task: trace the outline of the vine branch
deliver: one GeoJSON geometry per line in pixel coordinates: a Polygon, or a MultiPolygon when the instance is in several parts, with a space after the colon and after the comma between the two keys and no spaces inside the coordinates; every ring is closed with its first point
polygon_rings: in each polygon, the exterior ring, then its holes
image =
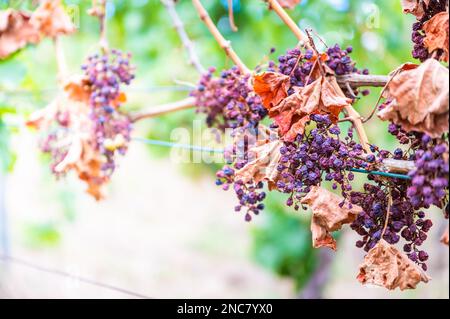
{"type": "Polygon", "coordinates": [[[310,46],[309,40],[302,30],[299,27],[292,19],[284,9],[278,2],[277,0],[266,0],[269,6],[269,8],[273,10],[290,29],[296,37],[301,43],[302,44],[309,48],[310,46]]]}
{"type": "Polygon", "coordinates": [[[344,75],[336,77],[339,84],[343,84],[348,83],[351,88],[368,87],[384,87],[388,82],[390,77],[387,75],[366,75],[353,73],[353,74],[344,75]]]}
{"type": "MultiPolygon", "coordinates": [[[[134,114],[130,116],[133,122],[146,118],[150,118],[165,114],[170,113],[189,108],[194,107],[194,100],[190,97],[183,100],[177,102],[169,103],[164,105],[152,107],[147,110],[142,111],[134,114]]],[[[375,86],[381,86],[381,81],[385,81],[384,78],[388,79],[388,76],[374,75],[366,75],[353,74],[343,77],[338,77],[337,79],[338,83],[341,88],[346,88],[346,84],[349,80],[353,85],[354,87],[369,86],[370,83],[375,83],[375,86]],[[374,82],[373,78],[377,79],[381,79],[380,83],[374,82]]],[[[350,115],[344,119],[350,121],[362,119],[358,112],[351,107],[351,109],[346,111],[348,111],[350,115]],[[353,117],[349,116],[353,114],[353,117]]],[[[402,168],[399,168],[399,173],[406,170],[402,168]]],[[[363,135],[366,133],[362,133],[363,135]]]]}
{"type": "Polygon", "coordinates": [[[94,16],[98,18],[100,23],[100,31],[99,46],[103,53],[106,53],[108,50],[107,29],[106,16],[106,4],[107,0],[92,0],[92,8],[88,10],[88,14],[92,16],[94,16]]]}
{"type": "MultiPolygon", "coordinates": [[[[314,49],[314,44],[310,36],[311,35],[305,35],[303,32],[276,0],[266,0],[270,8],[274,10],[282,20],[290,29],[301,43],[314,49]]],[[[353,87],[364,86],[385,86],[388,80],[386,77],[377,78],[373,76],[369,77],[365,76],[363,77],[357,74],[352,74],[346,77],[341,77],[338,81],[341,88],[348,89],[347,86],[353,87]],[[370,79],[373,82],[369,82],[370,79]]],[[[347,113],[347,118],[353,123],[360,142],[367,153],[371,153],[368,138],[363,125],[363,119],[359,113],[354,109],[352,105],[348,105],[345,109],[347,113]]]]}
{"type": "Polygon", "coordinates": [[[184,27],[184,25],[177,12],[175,6],[174,0],[160,0],[163,4],[168,12],[170,16],[174,26],[181,40],[182,44],[187,51],[189,56],[189,60],[190,64],[194,66],[198,72],[202,74],[207,71],[201,63],[199,58],[195,50],[193,43],[189,37],[184,27]]]}
{"type": "Polygon", "coordinates": [[[147,109],[133,113],[129,116],[130,122],[136,122],[143,119],[147,119],[178,111],[195,107],[195,98],[189,97],[182,100],[174,102],[151,107],[147,109]]]}
{"type": "Polygon", "coordinates": [[[218,43],[220,45],[227,55],[235,64],[241,71],[242,73],[247,74],[251,73],[247,66],[245,65],[233,49],[231,45],[230,41],[226,40],[213,22],[208,13],[199,0],[192,0],[192,2],[201,19],[205,24],[210,32],[214,37],[218,43]]]}

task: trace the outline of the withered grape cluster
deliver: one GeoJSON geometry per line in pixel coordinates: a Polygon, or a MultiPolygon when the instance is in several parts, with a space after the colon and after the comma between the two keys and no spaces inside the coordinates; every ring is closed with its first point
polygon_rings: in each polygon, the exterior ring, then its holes
{"type": "MultiPolygon", "coordinates": [[[[412,52],[412,56],[417,59],[418,59],[422,62],[431,57],[427,49],[424,45],[425,34],[422,28],[424,24],[434,16],[439,13],[448,10],[449,0],[431,0],[429,1],[422,1],[419,5],[423,5],[424,14],[422,18],[415,22],[412,26],[412,34],[411,38],[414,45],[412,52]]],[[[439,57],[444,53],[440,49],[435,58],[439,59],[439,57]]]]}
{"type": "MultiPolygon", "coordinates": [[[[302,51],[300,48],[295,48],[287,51],[285,55],[281,55],[278,59],[279,64],[278,65],[279,72],[290,77],[292,86],[297,86],[302,87],[312,83],[313,80],[310,76],[314,63],[312,59],[314,56],[314,52],[310,49],[302,51]]],[[[351,59],[349,55],[354,49],[350,46],[344,50],[337,44],[326,50],[327,59],[326,59],[325,64],[338,75],[344,75],[354,73],[369,74],[368,69],[360,70],[355,67],[355,62],[351,59]]],[[[361,94],[367,95],[370,91],[364,90],[361,94]]],[[[292,87],[290,93],[294,92],[292,87]]]]}
{"type": "Polygon", "coordinates": [[[221,186],[224,190],[228,190],[232,187],[240,204],[234,207],[236,212],[245,211],[245,221],[252,221],[252,215],[258,215],[264,208],[264,204],[261,202],[265,199],[266,194],[263,190],[264,185],[263,182],[256,183],[252,180],[244,181],[235,176],[236,171],[243,168],[251,159],[248,151],[249,145],[254,145],[254,144],[258,135],[258,130],[246,130],[244,135],[237,139],[236,143],[226,148],[224,154],[225,159],[227,163],[223,168],[216,173],[216,185],[221,186]]]}
{"type": "Polygon", "coordinates": [[[373,183],[365,183],[363,192],[354,192],[350,194],[351,202],[362,207],[364,211],[351,226],[363,238],[356,243],[357,247],[362,247],[367,251],[374,247],[381,237],[389,243],[396,244],[403,238],[405,243],[403,248],[409,258],[420,265],[425,271],[427,267],[426,262],[429,253],[419,248],[427,238],[427,233],[433,225],[431,220],[425,218],[426,214],[424,210],[429,208],[433,205],[443,209],[448,203],[448,191],[449,163],[442,154],[448,153],[448,143],[441,139],[433,139],[426,134],[412,131],[408,133],[398,125],[391,123],[387,130],[398,139],[399,143],[408,147],[407,153],[398,147],[393,153],[373,147],[376,154],[376,162],[389,157],[399,160],[413,160],[416,168],[409,172],[410,180],[393,178],[387,179],[369,174],[368,179],[373,183]],[[385,216],[389,216],[387,221],[385,216]]]}
{"type": "MultiPolygon", "coordinates": [[[[311,114],[303,134],[298,134],[293,142],[284,142],[279,151],[276,180],[269,184],[270,188],[289,195],[285,204],[297,210],[302,206],[301,201],[313,186],[318,186],[326,182],[331,184],[332,189],[339,191],[343,197],[341,205],[348,204],[349,209],[358,205],[362,210],[350,227],[362,237],[356,243],[357,247],[369,251],[382,239],[392,245],[401,244],[409,259],[421,266],[423,270],[427,270],[428,254],[422,247],[433,224],[424,211],[434,205],[445,210],[448,218],[448,181],[449,175],[448,152],[448,135],[436,140],[423,133],[413,131],[407,132],[397,125],[391,123],[388,128],[389,132],[396,137],[402,148],[397,148],[391,152],[380,148],[375,145],[370,145],[370,152],[365,152],[361,144],[354,141],[354,129],[352,125],[345,134],[341,134],[341,130],[327,114],[311,114]],[[414,161],[415,168],[402,178],[382,176],[371,172],[384,169],[383,162],[388,159],[414,161]],[[354,171],[365,170],[368,174],[361,191],[353,189],[354,171]]],[[[316,79],[311,76],[314,64],[318,58],[338,76],[355,73],[367,75],[368,69],[358,70],[349,55],[353,49],[349,47],[343,51],[338,44],[327,49],[325,54],[319,57],[311,50],[297,48],[289,50],[278,58],[278,64],[269,61],[267,71],[272,72],[279,72],[290,77],[289,95],[295,92],[295,87],[304,87],[316,79]]],[[[218,172],[216,183],[226,190],[233,187],[239,201],[236,211],[246,210],[245,218],[248,222],[264,208],[262,202],[266,196],[262,183],[246,182],[237,179],[236,171],[246,166],[250,162],[247,157],[236,158],[237,149],[242,149],[242,145],[235,145],[224,153],[230,158],[228,165],[218,172]]],[[[428,18],[441,8],[432,0],[429,6],[428,18]]],[[[200,89],[210,84],[212,77],[211,73],[202,80],[200,89]]],[[[217,96],[211,100],[216,100],[222,91],[217,91],[217,96]]],[[[381,110],[389,100],[379,106],[381,110]]],[[[270,128],[277,128],[276,124],[272,123],[270,128]]],[[[361,91],[365,96],[369,91],[361,91]]]]}
{"type": "Polygon", "coordinates": [[[280,151],[282,156],[277,169],[280,173],[281,177],[276,186],[278,190],[284,193],[290,194],[286,204],[290,206],[294,205],[295,210],[300,207],[299,202],[305,194],[309,192],[311,186],[320,185],[323,179],[332,182],[332,188],[337,189],[339,184],[344,199],[347,193],[352,190],[351,182],[354,178],[354,174],[349,170],[353,168],[367,168],[368,164],[363,158],[363,149],[361,145],[352,140],[353,134],[351,129],[343,140],[340,137],[341,131],[337,125],[333,125],[328,115],[321,115],[317,114],[311,116],[311,122],[317,126],[310,131],[304,134],[299,134],[293,143],[286,142],[280,151]]]}
{"type": "Polygon", "coordinates": [[[129,85],[134,78],[134,68],[130,63],[131,54],[123,53],[117,50],[113,50],[102,55],[96,54],[89,57],[83,67],[85,80],[89,87],[90,95],[90,106],[91,108],[90,117],[94,124],[94,131],[97,149],[103,154],[106,160],[102,168],[105,172],[112,173],[115,168],[115,162],[114,158],[116,153],[125,154],[130,137],[131,127],[131,123],[129,119],[120,109],[121,104],[125,101],[124,96],[120,89],[121,85],[129,85]]]}
{"type": "Polygon", "coordinates": [[[223,130],[230,128],[234,129],[240,127],[256,127],[261,120],[268,114],[262,103],[261,98],[255,94],[249,82],[250,76],[242,74],[238,67],[235,66],[230,69],[222,71],[219,77],[214,77],[215,68],[210,68],[207,73],[202,76],[196,88],[191,92],[191,96],[195,97],[198,112],[206,114],[206,122],[209,127],[214,127],[223,130]]]}
{"type": "Polygon", "coordinates": [[[391,244],[398,244],[402,237],[405,243],[403,248],[409,258],[413,261],[421,265],[424,270],[428,269],[426,263],[429,254],[419,248],[427,238],[427,233],[430,229],[432,225],[431,220],[425,218],[425,212],[421,210],[417,210],[408,198],[407,193],[409,182],[402,179],[391,178],[387,179],[382,177],[369,174],[368,179],[373,183],[365,183],[363,192],[352,192],[350,195],[351,202],[362,207],[363,211],[351,225],[351,228],[357,232],[362,238],[356,242],[356,246],[362,248],[366,251],[372,249],[381,238],[391,244]]]}

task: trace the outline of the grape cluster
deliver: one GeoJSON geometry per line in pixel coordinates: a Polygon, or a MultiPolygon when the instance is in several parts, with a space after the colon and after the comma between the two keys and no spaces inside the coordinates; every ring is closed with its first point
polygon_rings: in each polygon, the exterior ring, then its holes
{"type": "MultiPolygon", "coordinates": [[[[291,85],[303,87],[313,82],[315,80],[310,77],[314,62],[313,63],[314,52],[308,48],[304,53],[298,47],[287,51],[285,55],[279,56],[278,60],[279,64],[278,67],[280,72],[285,75],[290,76],[291,85]]],[[[342,75],[356,73],[368,74],[368,69],[358,70],[349,55],[354,50],[350,45],[346,50],[342,50],[338,44],[336,45],[327,49],[326,53],[328,57],[325,64],[333,70],[338,75],[342,75]]],[[[365,95],[369,93],[366,89],[362,93],[365,95]]],[[[289,93],[293,92],[292,88],[289,93]]]]}
{"type": "MultiPolygon", "coordinates": [[[[424,45],[425,32],[423,30],[423,25],[435,15],[439,13],[447,10],[449,4],[449,0],[430,0],[427,5],[423,0],[420,5],[423,5],[424,13],[423,17],[414,23],[412,27],[412,34],[411,38],[414,44],[412,52],[412,56],[422,62],[431,57],[427,49],[424,45]]],[[[435,58],[439,59],[443,53],[440,49],[435,58]]]]}
{"type": "Polygon", "coordinates": [[[448,195],[446,191],[448,189],[449,167],[448,159],[445,161],[443,154],[448,152],[448,145],[444,142],[433,141],[428,135],[423,135],[421,141],[421,148],[415,151],[413,156],[415,167],[409,174],[412,179],[412,184],[408,189],[407,193],[410,198],[412,204],[417,208],[421,207],[429,208],[432,204],[440,208],[444,208],[444,198],[448,195]]]}
{"type": "Polygon", "coordinates": [[[449,173],[448,150],[448,142],[443,139],[432,139],[429,135],[415,131],[407,132],[397,125],[392,123],[388,126],[388,131],[397,138],[400,144],[408,145],[410,152],[406,153],[399,149],[394,152],[394,158],[414,161],[415,169],[409,172],[411,179],[411,185],[408,187],[407,194],[411,202],[416,209],[425,208],[429,208],[432,204],[442,209],[448,201],[448,186],[449,173]]]}
{"type": "Polygon", "coordinates": [[[51,159],[50,166],[51,171],[56,177],[60,177],[63,174],[55,169],[58,164],[63,161],[67,154],[69,150],[70,144],[66,143],[62,143],[62,141],[67,141],[70,139],[69,128],[70,120],[70,116],[69,112],[65,111],[64,112],[58,111],[55,117],[55,127],[50,130],[39,142],[39,147],[42,152],[46,154],[49,154],[51,159]]]}
{"type": "Polygon", "coordinates": [[[294,205],[295,210],[300,207],[299,202],[305,194],[309,192],[311,186],[320,185],[323,177],[326,181],[332,182],[332,188],[337,189],[339,184],[343,195],[347,198],[347,193],[352,190],[350,183],[354,178],[354,174],[348,170],[355,167],[365,168],[369,165],[363,158],[363,149],[361,145],[352,140],[353,134],[351,128],[344,140],[340,138],[340,130],[338,126],[333,125],[328,115],[320,115],[316,114],[311,116],[311,120],[316,124],[316,128],[312,129],[309,133],[299,134],[293,143],[286,142],[284,146],[280,149],[281,157],[280,162],[277,168],[280,173],[281,178],[276,185],[278,190],[284,193],[290,194],[286,204],[290,206],[294,205]]]}
{"type": "Polygon", "coordinates": [[[362,238],[355,243],[357,247],[362,248],[366,251],[372,249],[381,238],[391,244],[398,244],[402,237],[405,242],[403,249],[411,260],[421,265],[424,270],[427,270],[426,260],[428,259],[428,254],[419,248],[427,238],[427,233],[433,225],[430,219],[425,219],[425,213],[421,210],[416,210],[407,195],[407,191],[409,182],[399,179],[391,178],[387,180],[381,177],[369,174],[367,178],[375,183],[364,183],[364,191],[360,192],[351,192],[350,197],[351,203],[362,207],[363,211],[351,225],[352,229],[359,234],[362,238]]]}
{"type": "Polygon", "coordinates": [[[90,117],[93,122],[96,147],[104,157],[105,159],[102,169],[109,175],[115,170],[115,163],[114,158],[116,153],[125,154],[130,137],[131,127],[131,123],[128,117],[119,110],[122,102],[120,86],[124,84],[129,85],[134,78],[134,68],[130,63],[131,54],[125,54],[115,49],[110,52],[102,55],[96,54],[87,58],[87,63],[82,66],[86,83],[88,83],[90,94],[90,107],[91,105],[90,117]]]}
{"type": "Polygon", "coordinates": [[[225,149],[224,156],[227,163],[223,168],[216,173],[216,185],[221,186],[223,190],[228,190],[232,187],[238,199],[239,203],[235,208],[236,213],[245,210],[245,221],[252,221],[252,215],[258,215],[264,208],[264,204],[261,202],[265,199],[266,194],[263,190],[264,185],[262,181],[257,183],[252,180],[245,182],[237,178],[235,174],[236,170],[242,169],[250,160],[249,145],[254,144],[256,135],[253,134],[257,131],[249,130],[250,134],[236,140],[238,141],[225,149]]]}
{"type": "Polygon", "coordinates": [[[413,160],[416,168],[409,173],[411,180],[391,178],[387,179],[369,174],[368,179],[374,183],[364,183],[364,191],[350,193],[350,201],[362,207],[363,211],[351,226],[363,239],[356,241],[356,246],[368,251],[382,238],[391,244],[396,244],[403,238],[405,243],[403,249],[411,260],[419,264],[425,271],[427,267],[426,262],[428,258],[427,252],[419,248],[427,238],[427,233],[433,225],[431,220],[426,219],[424,210],[433,205],[442,208],[448,203],[448,181],[449,173],[448,158],[443,154],[448,153],[448,143],[441,139],[433,139],[424,133],[413,131],[407,132],[398,125],[391,123],[388,127],[388,131],[397,138],[400,144],[406,146],[408,151],[398,148],[392,153],[371,145],[375,164],[381,162],[387,158],[393,158],[399,160],[413,160]],[[391,202],[388,214],[389,200],[391,202]],[[385,216],[389,216],[387,222],[385,216]]]}
{"type": "Polygon", "coordinates": [[[237,66],[235,66],[230,69],[222,71],[220,77],[214,77],[215,68],[210,68],[207,73],[202,76],[197,87],[191,92],[191,96],[196,98],[197,112],[206,114],[206,122],[209,127],[215,127],[221,130],[229,128],[234,129],[240,127],[256,127],[259,122],[268,114],[263,105],[260,97],[254,93],[253,89],[249,83],[250,75],[243,75],[237,66]]]}

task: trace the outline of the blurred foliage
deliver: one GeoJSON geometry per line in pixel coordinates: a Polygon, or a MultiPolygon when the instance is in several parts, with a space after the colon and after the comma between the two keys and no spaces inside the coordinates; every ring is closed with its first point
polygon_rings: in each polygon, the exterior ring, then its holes
{"type": "Polygon", "coordinates": [[[61,236],[59,228],[55,224],[51,223],[31,223],[25,226],[25,242],[28,246],[32,248],[53,247],[59,243],[61,236]]]}
{"type": "MultiPolygon", "coordinates": [[[[133,62],[137,67],[137,79],[128,89],[129,109],[137,109],[183,98],[187,95],[186,91],[157,88],[161,86],[173,86],[176,79],[195,84],[199,76],[191,66],[166,11],[159,0],[109,0],[107,11],[110,46],[133,52],[133,62]]],[[[367,68],[374,74],[386,74],[402,63],[411,60],[410,28],[414,17],[402,15],[399,0],[376,1],[372,0],[325,0],[321,1],[303,0],[300,6],[289,13],[302,28],[312,27],[329,46],[338,43],[342,46],[352,45],[354,49],[352,56],[359,68],[367,68]]],[[[10,129],[8,121],[17,122],[33,110],[44,107],[57,93],[56,76],[56,66],[51,40],[46,39],[38,46],[26,48],[5,61],[0,61],[0,151],[2,168],[9,168],[14,161],[9,145],[10,129]]],[[[312,249],[308,223],[298,216],[302,213],[286,213],[283,196],[271,194],[267,202],[268,208],[261,217],[263,223],[254,230],[254,256],[259,263],[282,275],[294,277],[299,287],[303,285],[314,267],[316,260],[315,253],[312,249]]],[[[235,49],[249,67],[263,64],[298,44],[295,38],[274,12],[268,11],[262,0],[234,0],[235,18],[239,31],[234,34],[229,27],[227,13],[227,0],[204,0],[203,2],[225,37],[231,41],[235,49]],[[277,49],[275,54],[267,56],[273,46],[277,49]]],[[[71,72],[76,73],[86,56],[98,50],[98,22],[85,13],[91,1],[65,0],[79,29],[75,35],[62,39],[71,72]]],[[[177,10],[185,24],[186,30],[194,41],[202,63],[206,66],[216,66],[219,70],[232,65],[199,19],[189,0],[178,0],[177,10]]],[[[144,121],[136,126],[135,135],[157,139],[170,140],[172,129],[182,127],[192,131],[192,119],[202,117],[189,110],[157,118],[144,121]]],[[[368,137],[380,146],[392,149],[394,140],[385,129],[386,124],[375,119],[367,125],[368,137]]],[[[29,229],[30,236],[38,241],[51,243],[58,240],[59,234],[53,226],[37,225],[29,229]]],[[[356,106],[363,115],[367,115],[375,105],[380,89],[373,89],[371,95],[360,100],[356,106]]],[[[0,8],[11,6],[32,9],[32,1],[14,1],[0,0],[0,8]]],[[[194,175],[204,172],[204,165],[182,165],[184,171],[194,175]]],[[[160,157],[166,157],[171,150],[151,145],[148,150],[160,157]]],[[[70,196],[63,197],[64,206],[70,206],[70,196]]],[[[214,165],[208,165],[211,171],[218,167],[214,165]]],[[[317,45],[323,48],[321,41],[317,41],[317,45]]]]}
{"type": "Polygon", "coordinates": [[[316,267],[317,261],[317,257],[316,250],[312,249],[312,242],[309,229],[310,225],[309,220],[301,218],[297,215],[286,213],[284,203],[286,199],[282,194],[277,193],[270,195],[266,202],[267,209],[265,212],[265,217],[261,225],[253,230],[253,256],[258,263],[280,275],[290,277],[295,280],[296,288],[299,289],[307,283],[308,279],[316,267]]]}

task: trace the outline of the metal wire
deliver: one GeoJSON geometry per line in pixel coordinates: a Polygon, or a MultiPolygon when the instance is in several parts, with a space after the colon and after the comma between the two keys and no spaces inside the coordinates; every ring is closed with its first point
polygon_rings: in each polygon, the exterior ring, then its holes
{"type": "Polygon", "coordinates": [[[142,299],[151,299],[151,297],[125,289],[108,284],[103,283],[76,275],[71,274],[67,272],[38,265],[22,259],[9,256],[0,255],[0,261],[6,263],[12,263],[20,265],[34,270],[51,274],[85,283],[91,285],[99,287],[131,296],[142,299]]]}
{"type": "Polygon", "coordinates": [[[220,153],[224,153],[224,150],[222,149],[207,148],[199,146],[188,144],[173,143],[173,142],[159,140],[140,138],[141,137],[136,137],[132,139],[135,141],[141,142],[145,144],[152,145],[167,147],[171,147],[190,150],[194,151],[209,152],[220,153]]]}
{"type": "MultiPolygon", "coordinates": [[[[132,140],[144,143],[144,144],[161,146],[166,147],[172,147],[191,150],[194,151],[209,152],[220,153],[224,153],[223,149],[206,148],[199,146],[195,145],[174,143],[167,141],[158,140],[141,138],[142,137],[136,137],[132,140]]],[[[360,169],[356,168],[350,169],[350,171],[362,173],[366,174],[370,174],[388,177],[402,179],[410,179],[410,176],[402,174],[393,173],[378,171],[360,169]]]]}
{"type": "Polygon", "coordinates": [[[351,171],[368,174],[370,174],[388,177],[402,179],[411,179],[411,177],[407,175],[403,174],[392,173],[379,171],[373,171],[361,169],[353,168],[349,170],[351,171]]]}

